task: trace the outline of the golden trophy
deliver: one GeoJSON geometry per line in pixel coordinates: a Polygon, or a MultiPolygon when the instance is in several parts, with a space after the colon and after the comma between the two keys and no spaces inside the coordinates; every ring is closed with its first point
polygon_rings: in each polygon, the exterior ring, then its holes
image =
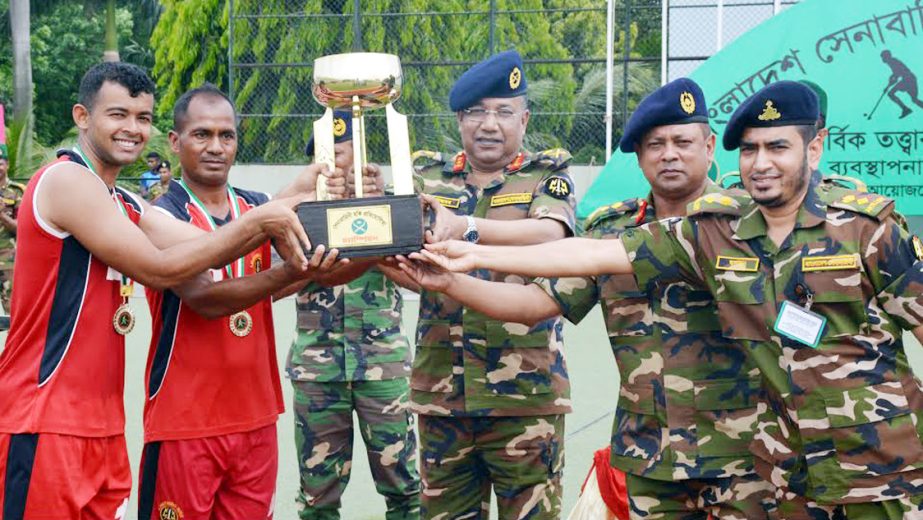
{"type": "Polygon", "coordinates": [[[301,204],[296,210],[313,244],[325,244],[328,249],[337,248],[342,258],[404,254],[421,249],[423,242],[422,210],[419,198],[414,192],[407,117],[395,111],[392,103],[400,97],[402,88],[402,72],[399,58],[394,55],[378,53],[348,53],[321,57],[315,60],[312,93],[315,99],[326,108],[324,115],[313,123],[315,162],[326,164],[332,172],[334,165],[334,109],[349,110],[352,114],[353,163],[356,198],[332,201],[327,198],[326,178],[319,178],[317,188],[318,202],[301,204]],[[367,163],[364,112],[384,107],[386,114],[391,167],[395,195],[380,197],[362,198],[362,170],[367,163]]]}

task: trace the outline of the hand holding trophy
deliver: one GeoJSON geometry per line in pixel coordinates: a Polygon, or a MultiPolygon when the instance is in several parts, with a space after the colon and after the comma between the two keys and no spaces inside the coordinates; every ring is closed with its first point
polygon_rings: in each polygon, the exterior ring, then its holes
{"type": "Polygon", "coordinates": [[[314,123],[314,162],[326,164],[330,170],[334,169],[334,136],[344,122],[334,118],[334,110],[348,110],[352,116],[353,163],[355,199],[328,201],[325,178],[319,177],[317,186],[318,202],[301,204],[296,210],[313,244],[324,244],[328,248],[338,248],[341,258],[405,254],[421,249],[423,242],[422,210],[418,195],[414,195],[407,118],[395,110],[392,104],[401,96],[402,75],[399,57],[393,55],[376,53],[349,53],[322,57],[315,60],[312,93],[316,100],[326,108],[324,116],[314,123]],[[363,198],[362,172],[367,164],[364,111],[384,108],[386,112],[391,167],[394,181],[394,196],[363,198]]]}

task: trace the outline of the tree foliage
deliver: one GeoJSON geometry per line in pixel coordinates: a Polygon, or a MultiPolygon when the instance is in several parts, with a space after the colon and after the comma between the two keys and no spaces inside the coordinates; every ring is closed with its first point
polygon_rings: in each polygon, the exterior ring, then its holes
{"type": "MultiPolygon", "coordinates": [[[[311,123],[323,110],[311,97],[312,62],[318,56],[361,50],[397,54],[402,59],[405,89],[395,108],[410,116],[412,147],[445,150],[457,149],[459,140],[455,116],[448,111],[448,93],[453,82],[467,67],[494,52],[516,47],[526,59],[532,112],[527,144],[532,150],[561,145],[575,151],[586,149],[584,155],[602,155],[599,134],[605,131],[601,111],[588,122],[574,112],[596,111],[605,106],[604,75],[601,88],[600,64],[570,62],[571,58],[605,59],[605,14],[597,0],[362,0],[358,35],[354,25],[353,0],[234,0],[233,27],[229,27],[229,0],[163,0],[164,10],[151,39],[155,52],[154,74],[160,90],[158,111],[165,117],[179,94],[207,80],[232,93],[242,118],[240,160],[255,162],[289,162],[301,160],[303,147],[311,133],[311,123]],[[496,6],[494,41],[491,49],[489,8],[496,6]],[[234,69],[226,69],[229,44],[234,69]]],[[[383,112],[370,112],[367,118],[371,159],[386,161],[383,112]]],[[[618,32],[617,49],[637,43],[639,26],[634,23],[628,35],[618,32]]]]}
{"type": "MultiPolygon", "coordinates": [[[[36,102],[33,109],[34,135],[38,142],[37,155],[64,140],[72,127],[71,108],[76,101],[79,81],[88,68],[102,59],[105,40],[105,1],[33,0],[30,24],[31,34],[30,38],[33,85],[36,102]]],[[[141,31],[136,27],[135,20],[143,15],[149,17],[152,1],[130,2],[124,1],[116,8],[115,17],[119,45],[131,50],[122,53],[122,59],[144,66],[150,65],[139,41],[147,42],[144,27],[149,31],[152,21],[141,23],[141,31]]],[[[0,102],[10,106],[13,79],[10,38],[0,37],[0,102]]],[[[1,0],[0,5],[0,20],[8,20],[9,0],[1,0]]],[[[8,23],[0,23],[0,35],[9,34],[11,29],[8,23]]],[[[28,130],[23,128],[16,131],[21,133],[28,130]]]]}

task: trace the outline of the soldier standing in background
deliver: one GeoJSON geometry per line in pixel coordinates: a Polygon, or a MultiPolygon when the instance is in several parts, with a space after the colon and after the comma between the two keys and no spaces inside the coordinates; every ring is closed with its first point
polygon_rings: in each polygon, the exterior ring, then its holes
{"type": "MultiPolygon", "coordinates": [[[[357,277],[345,284],[331,285],[325,280],[308,284],[297,296],[297,335],[289,353],[286,372],[294,387],[295,438],[301,481],[298,499],[301,519],[338,520],[342,495],[349,480],[353,453],[353,411],[357,414],[376,489],[385,498],[388,520],[418,519],[420,515],[420,482],[417,466],[417,442],[409,400],[410,351],[401,320],[402,298],[397,286],[375,267],[372,260],[354,259],[349,268],[357,277]]],[[[335,160],[337,170],[346,176],[333,176],[331,183],[351,178],[353,156],[350,112],[336,111],[334,120],[335,160]]],[[[377,166],[370,163],[364,180],[379,181],[381,177],[377,166]]],[[[373,195],[382,191],[380,184],[365,187],[365,193],[373,195]]],[[[348,197],[355,197],[354,188],[346,184],[337,190],[348,189],[348,197]]],[[[314,156],[313,137],[306,149],[307,156],[314,156]]]]}
{"type": "Polygon", "coordinates": [[[26,186],[12,181],[8,179],[9,159],[8,146],[4,143],[0,143],[0,302],[5,313],[9,313],[15,249],[15,242],[17,227],[17,212],[26,186]]]}

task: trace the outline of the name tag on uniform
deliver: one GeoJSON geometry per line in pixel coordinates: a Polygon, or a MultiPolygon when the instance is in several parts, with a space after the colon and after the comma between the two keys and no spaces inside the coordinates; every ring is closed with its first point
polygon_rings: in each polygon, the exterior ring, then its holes
{"type": "Polygon", "coordinates": [[[451,198],[437,195],[433,197],[443,206],[447,208],[455,209],[460,207],[460,198],[451,198]]]}
{"type": "Polygon", "coordinates": [[[490,204],[491,207],[496,207],[514,204],[531,203],[533,199],[532,193],[514,193],[504,195],[492,196],[490,204]]]}
{"type": "Polygon", "coordinates": [[[759,258],[741,257],[735,257],[719,256],[718,255],[715,268],[719,270],[731,271],[752,272],[758,271],[759,263],[759,258]]]}
{"type": "Polygon", "coordinates": [[[802,271],[806,272],[815,271],[838,270],[851,270],[859,268],[858,258],[853,254],[847,255],[825,256],[802,257],[801,261],[802,265],[802,271]]]}
{"type": "Polygon", "coordinates": [[[774,330],[782,335],[811,347],[816,348],[822,336],[827,321],[825,317],[785,300],[782,305],[774,326],[774,330]]]}

